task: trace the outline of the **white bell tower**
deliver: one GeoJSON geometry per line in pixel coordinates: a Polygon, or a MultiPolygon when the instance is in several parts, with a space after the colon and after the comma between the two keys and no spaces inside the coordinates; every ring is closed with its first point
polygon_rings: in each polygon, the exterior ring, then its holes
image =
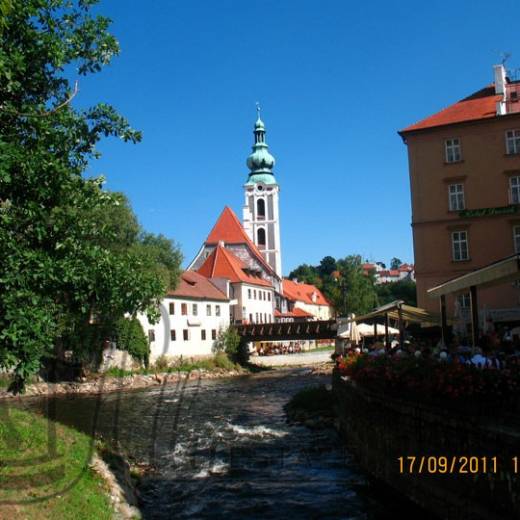
{"type": "Polygon", "coordinates": [[[260,108],[257,103],[257,119],[254,129],[255,140],[252,151],[247,160],[247,165],[250,170],[248,180],[244,186],[245,194],[245,204],[243,210],[243,227],[250,238],[260,251],[267,262],[274,270],[281,279],[282,277],[279,212],[279,187],[272,171],[275,164],[275,160],[268,150],[268,146],[265,141],[265,127],[260,117],[260,108]]]}

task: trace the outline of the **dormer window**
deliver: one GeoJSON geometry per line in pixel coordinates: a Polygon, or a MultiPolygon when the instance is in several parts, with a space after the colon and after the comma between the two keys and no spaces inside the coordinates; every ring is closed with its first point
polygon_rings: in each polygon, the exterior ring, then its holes
{"type": "Polygon", "coordinates": [[[461,139],[455,138],[445,140],[445,159],[446,163],[453,163],[458,162],[462,160],[460,140],[461,139]]]}

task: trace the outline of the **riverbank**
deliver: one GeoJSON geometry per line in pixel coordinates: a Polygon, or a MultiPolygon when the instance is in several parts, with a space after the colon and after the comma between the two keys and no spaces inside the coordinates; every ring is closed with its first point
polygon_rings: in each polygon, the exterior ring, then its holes
{"type": "MultiPolygon", "coordinates": [[[[99,394],[140,389],[156,386],[163,386],[177,383],[184,380],[212,379],[237,376],[249,374],[249,370],[241,368],[233,369],[215,369],[211,370],[201,369],[195,369],[190,371],[160,372],[147,374],[124,372],[118,376],[102,375],[83,382],[67,382],[51,383],[43,382],[26,385],[25,391],[22,397],[29,397],[49,395],[94,394],[99,394]]],[[[15,395],[4,389],[0,391],[0,400],[5,399],[19,398],[19,395],[15,395]]]]}
{"type": "Polygon", "coordinates": [[[85,434],[58,423],[49,423],[47,419],[39,414],[13,408],[0,409],[2,417],[0,425],[0,518],[13,520],[40,519],[110,520],[116,511],[111,496],[111,485],[90,465],[94,454],[92,439],[85,434]]]}

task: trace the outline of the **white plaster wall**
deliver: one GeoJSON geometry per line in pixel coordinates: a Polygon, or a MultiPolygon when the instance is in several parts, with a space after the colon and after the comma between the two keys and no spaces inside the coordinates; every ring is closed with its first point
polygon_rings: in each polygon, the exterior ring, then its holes
{"type": "Polygon", "coordinates": [[[321,320],[328,320],[332,319],[332,309],[330,306],[322,305],[309,304],[305,302],[296,301],[294,306],[303,310],[310,313],[318,319],[321,320]]]}
{"type": "Polygon", "coordinates": [[[147,336],[150,330],[154,330],[155,340],[150,343],[150,362],[153,364],[157,358],[163,355],[172,358],[181,356],[185,357],[208,356],[213,354],[212,348],[215,342],[212,338],[212,330],[216,330],[217,338],[220,329],[226,329],[229,325],[229,302],[177,298],[167,297],[161,301],[160,307],[161,317],[159,322],[154,325],[150,324],[145,315],[137,315],[147,336]],[[182,315],[180,311],[184,302],[188,307],[188,315],[182,315]],[[175,306],[175,314],[169,315],[169,305],[172,301],[175,306]],[[185,341],[182,334],[185,329],[189,331],[189,339],[185,341]],[[170,330],[176,330],[176,341],[171,340],[170,330]],[[211,316],[206,316],[206,305],[211,305],[211,316]],[[198,309],[197,316],[193,316],[193,304],[197,304],[198,309]],[[202,341],[201,334],[202,329],[206,330],[206,339],[202,341]],[[216,316],[215,309],[216,305],[220,306],[220,316],[216,316]]]}
{"type": "Polygon", "coordinates": [[[262,315],[262,323],[266,322],[265,321],[264,315],[267,315],[267,322],[274,322],[274,313],[275,303],[274,292],[272,288],[256,286],[247,284],[240,284],[240,308],[244,319],[250,322],[250,314],[252,314],[253,319],[253,323],[259,323],[260,319],[256,317],[257,313],[262,315]],[[265,299],[259,299],[259,295],[260,291],[264,294],[270,294],[271,300],[265,299]],[[251,291],[251,299],[249,296],[249,291],[251,291]],[[243,311],[243,307],[245,307],[245,314],[243,311]],[[256,300],[254,296],[256,290],[256,300]]]}

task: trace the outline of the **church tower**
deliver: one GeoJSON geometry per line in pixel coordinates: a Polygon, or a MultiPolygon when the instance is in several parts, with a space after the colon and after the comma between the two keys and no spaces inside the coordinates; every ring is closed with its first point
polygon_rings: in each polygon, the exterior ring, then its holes
{"type": "Polygon", "coordinates": [[[258,248],[267,262],[274,270],[281,279],[282,277],[280,232],[279,217],[279,187],[273,173],[273,168],[275,164],[275,160],[268,150],[268,146],[265,141],[265,126],[260,117],[260,108],[257,104],[257,112],[258,116],[254,128],[254,143],[252,151],[247,160],[247,165],[250,171],[247,181],[244,186],[245,194],[245,204],[243,210],[243,227],[249,237],[258,248]]]}

